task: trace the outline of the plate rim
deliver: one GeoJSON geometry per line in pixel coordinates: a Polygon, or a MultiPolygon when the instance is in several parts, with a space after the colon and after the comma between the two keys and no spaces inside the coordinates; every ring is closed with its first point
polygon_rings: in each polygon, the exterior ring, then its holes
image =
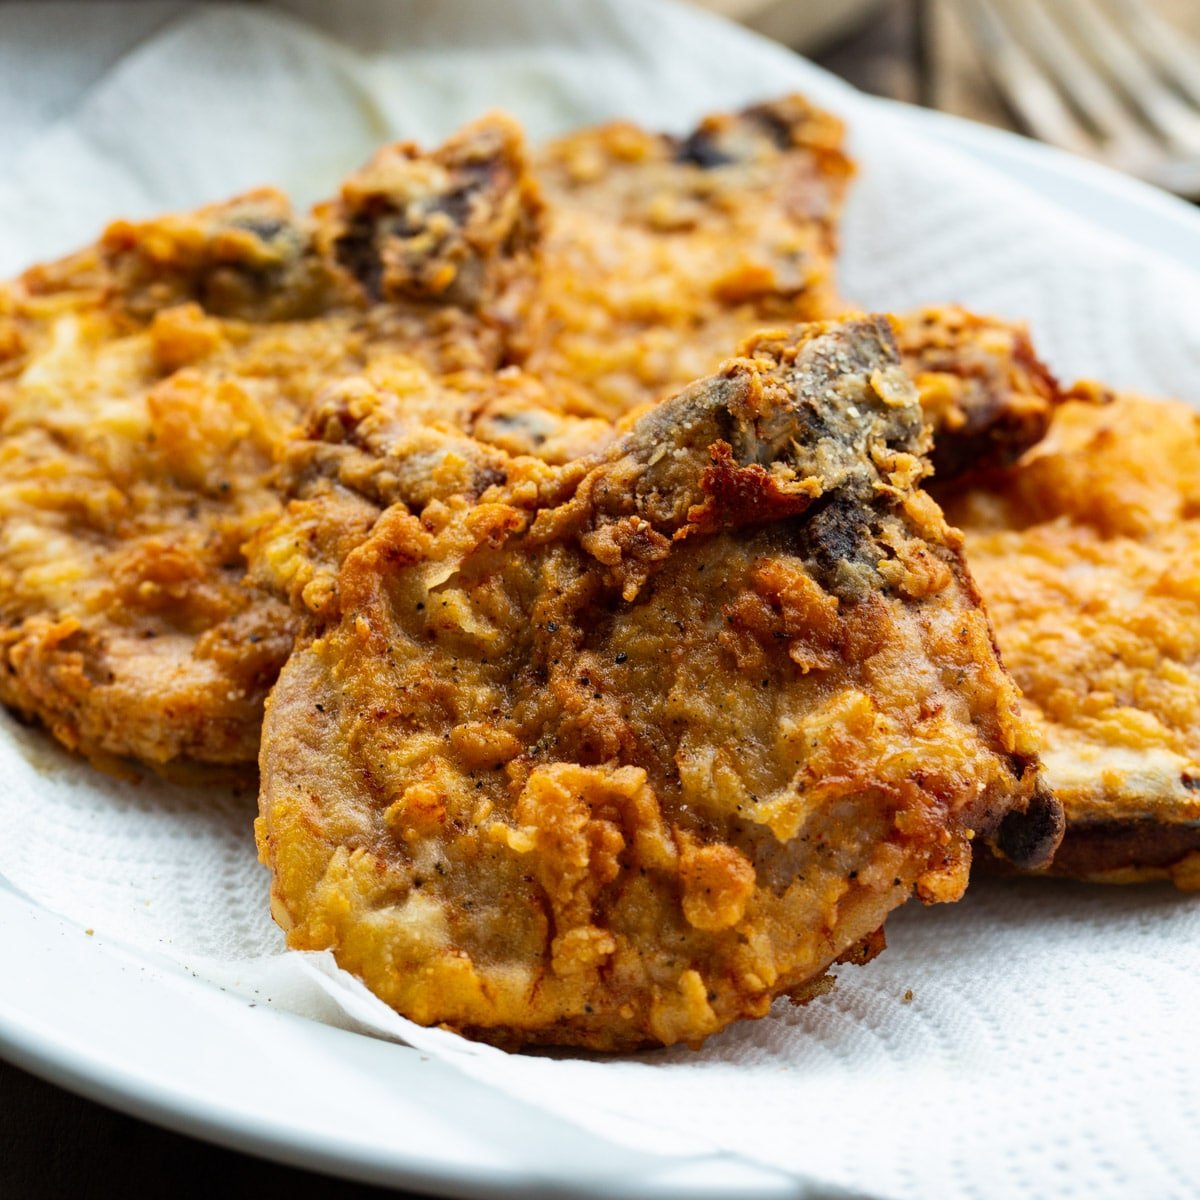
{"type": "MultiPolygon", "coordinates": [[[[427,1097],[430,1084],[485,1104],[489,1091],[450,1064],[407,1046],[324,1024],[286,1010],[255,1004],[202,979],[188,979],[186,966],[156,960],[152,953],[89,932],[79,923],[45,909],[0,878],[0,958],[15,961],[22,951],[22,932],[44,924],[30,939],[62,972],[94,970],[86,998],[64,1002],[65,987],[53,999],[78,1019],[69,1033],[53,1029],[50,1015],[33,1007],[46,986],[19,979],[0,991],[0,1059],[64,1089],[159,1127],[252,1156],[338,1178],[434,1195],[506,1200],[571,1196],[584,1200],[661,1200],[686,1194],[691,1200],[780,1200],[797,1195],[799,1180],[780,1171],[721,1152],[685,1157],[645,1152],[610,1142],[544,1110],[505,1094],[506,1137],[524,1136],[527,1144],[505,1161],[485,1152],[468,1162],[449,1153],[434,1157],[416,1143],[365,1144],[353,1138],[354,1109],[315,1129],[298,1130],[270,1110],[250,1114],[227,1094],[220,1103],[197,1070],[190,1078],[166,1077],[128,1029],[118,1047],[134,1056],[121,1062],[89,1028],[110,1004],[111,976],[135,971],[157,996],[175,991],[166,1030],[182,1044],[192,1017],[221,1017],[225,1036],[237,1037],[240,1074],[271,1064],[273,1043],[298,1035],[324,1053],[344,1055],[351,1049],[395,1056],[408,1076],[404,1081],[427,1097]]],[[[316,1077],[288,1081],[300,1098],[319,1105],[324,1083],[316,1077]]],[[[398,1118],[416,1115],[418,1103],[389,1088],[398,1118]]]]}

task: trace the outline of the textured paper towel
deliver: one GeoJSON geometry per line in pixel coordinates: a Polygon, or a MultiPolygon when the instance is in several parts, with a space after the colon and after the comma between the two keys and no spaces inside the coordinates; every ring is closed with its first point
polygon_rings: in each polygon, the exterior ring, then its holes
{"type": "MultiPolygon", "coordinates": [[[[845,969],[836,992],[800,1010],[781,1003],[767,1020],[730,1029],[697,1054],[672,1050],[620,1062],[509,1055],[403,1022],[321,956],[283,955],[250,839],[254,797],[101,778],[4,718],[0,755],[0,876],[51,910],[246,991],[266,982],[296,1010],[405,1039],[496,1088],[549,1107],[607,1138],[671,1154],[723,1149],[794,1172],[798,1178],[880,1196],[1192,1195],[1200,1174],[1200,903],[1161,889],[1108,890],[1032,882],[978,884],[958,907],[901,911],[888,925],[890,950],[866,969],[845,969]]],[[[161,4],[4,6],[1,44],[0,273],[89,241],[107,218],[193,205],[262,182],[278,182],[307,203],[390,136],[434,139],[493,104],[511,108],[537,137],[615,114],[680,129],[700,113],[800,87],[846,116],[862,171],[845,223],[842,277],[846,294],[877,309],[950,299],[1031,322],[1038,343],[1065,377],[1084,374],[1200,402],[1200,279],[917,137],[903,120],[779,49],[698,13],[643,0],[567,4],[284,0],[269,11],[161,4]],[[86,21],[92,33],[69,43],[53,31],[86,21]]]]}

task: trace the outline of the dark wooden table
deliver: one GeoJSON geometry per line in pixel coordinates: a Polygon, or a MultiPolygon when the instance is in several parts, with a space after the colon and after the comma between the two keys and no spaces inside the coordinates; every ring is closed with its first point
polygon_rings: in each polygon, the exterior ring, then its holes
{"type": "Polygon", "coordinates": [[[340,1200],[409,1195],[338,1181],[231,1152],[161,1129],[73,1095],[9,1065],[0,1062],[0,1196],[5,1200],[107,1200],[112,1197],[170,1197],[174,1200],[231,1200],[245,1196],[268,1198],[286,1195],[291,1200],[336,1196],[340,1200]]]}
{"type": "MultiPolygon", "coordinates": [[[[45,1200],[62,1197],[85,1200],[113,1195],[170,1195],[180,1200],[212,1200],[212,1196],[288,1196],[290,1200],[332,1196],[350,1198],[384,1195],[379,1189],[332,1181],[316,1174],[275,1165],[173,1134],[82,1099],[0,1061],[0,1199],[5,1200],[45,1200]]],[[[870,26],[817,56],[821,63],[865,90],[936,107],[998,125],[1011,125],[1011,119],[986,81],[979,63],[947,0],[890,0],[870,26]]],[[[1160,0],[1168,7],[1175,6],[1200,32],[1200,6],[1193,0],[1160,0]]]]}

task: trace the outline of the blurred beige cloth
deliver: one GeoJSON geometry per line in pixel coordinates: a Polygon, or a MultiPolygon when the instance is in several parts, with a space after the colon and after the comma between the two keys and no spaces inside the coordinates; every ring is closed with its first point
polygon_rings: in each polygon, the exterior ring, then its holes
{"type": "MultiPolygon", "coordinates": [[[[925,0],[931,10],[929,23],[932,42],[930,59],[932,76],[928,100],[940,110],[1003,128],[1014,128],[1013,115],[1004,106],[983,69],[979,49],[968,35],[960,13],[963,0],[925,0]]],[[[1200,4],[1193,0],[1140,0],[1173,23],[1180,31],[1200,44],[1200,4]]],[[[1200,73],[1200,58],[1195,67],[1200,73]]]]}

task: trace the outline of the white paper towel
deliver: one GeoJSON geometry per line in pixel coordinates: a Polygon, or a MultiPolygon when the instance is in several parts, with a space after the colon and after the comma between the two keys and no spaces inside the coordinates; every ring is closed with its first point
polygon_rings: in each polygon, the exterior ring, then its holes
{"type": "MultiPolygon", "coordinates": [[[[168,955],[222,984],[249,990],[269,980],[276,1001],[319,1018],[402,1038],[497,1089],[550,1108],[615,1141],[679,1155],[718,1148],[782,1168],[811,1183],[880,1196],[1194,1196],[1200,1179],[1200,903],[1159,888],[1109,890],[1042,882],[982,883],[957,907],[903,910],[888,923],[890,950],[864,970],[846,968],[834,994],[725,1032],[698,1053],[676,1049],[624,1060],[509,1055],[403,1022],[320,955],[287,955],[266,911],[267,880],[251,847],[254,796],[114,781],[70,760],[43,737],[2,720],[0,754],[0,875],[43,905],[125,943],[168,955]]],[[[1200,402],[1200,278],[915,135],[903,120],[778,48],[691,10],[640,0],[490,5],[487,1],[283,0],[268,10],[172,4],[1,6],[0,273],[89,241],[107,219],[194,205],[265,181],[280,184],[305,203],[327,191],[383,138],[436,139],[489,106],[509,107],[537,137],[616,114],[679,129],[702,113],[800,87],[847,117],[861,171],[844,227],[843,290],[868,308],[953,300],[1031,322],[1037,343],[1066,378],[1081,374],[1200,402]]]]}

